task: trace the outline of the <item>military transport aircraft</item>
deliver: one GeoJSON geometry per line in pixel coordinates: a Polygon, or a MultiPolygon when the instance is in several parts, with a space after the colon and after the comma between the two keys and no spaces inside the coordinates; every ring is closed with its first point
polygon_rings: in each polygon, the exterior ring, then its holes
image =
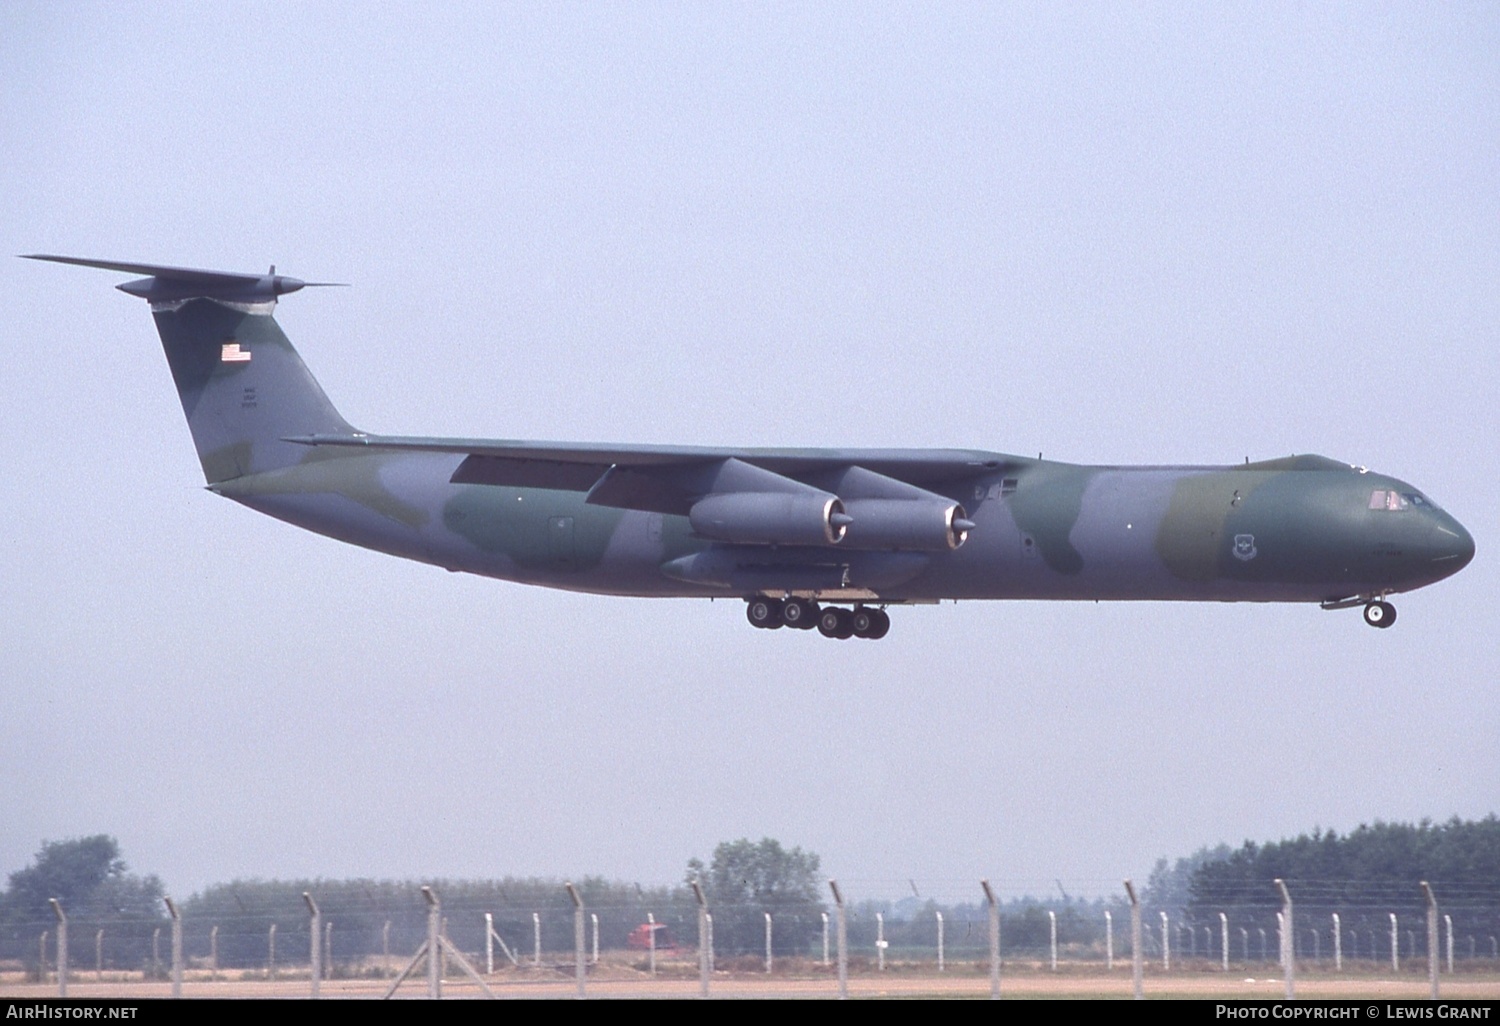
{"type": "Polygon", "coordinates": [[[828,638],[881,638],[890,629],[888,607],[953,599],[1049,599],[1308,602],[1330,610],[1362,606],[1368,624],[1389,628],[1397,615],[1387,597],[1450,577],[1473,559],[1474,541],[1461,525],[1410,484],[1321,456],[1304,455],[1230,466],[1082,466],[985,451],[884,449],[745,449],[386,436],[357,431],[338,414],[272,316],[278,297],[312,284],[274,273],[249,275],[35,254],[31,258],[147,276],[117,287],[149,302],[210,490],[291,524],[361,546],[459,571],[575,591],[632,596],[741,597],[756,628],[816,628],[828,638]]]}

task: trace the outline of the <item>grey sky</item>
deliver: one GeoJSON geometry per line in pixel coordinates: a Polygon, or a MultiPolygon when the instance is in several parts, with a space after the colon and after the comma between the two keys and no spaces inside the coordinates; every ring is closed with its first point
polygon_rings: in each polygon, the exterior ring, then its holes
{"type": "Polygon", "coordinates": [[[0,623],[0,872],[20,868],[45,838],[115,833],[134,869],[159,872],[177,894],[232,877],[596,874],[664,883],[725,838],[770,836],[817,851],[857,897],[904,890],[970,897],[979,875],[1018,891],[1107,892],[1163,855],[1374,820],[1488,815],[1500,794],[1497,383],[1500,379],[1500,10],[1491,4],[1086,6],[70,4],[9,2],[0,8],[0,252],[53,252],[348,281],[355,287],[289,296],[278,318],[349,421],[375,431],[695,444],[961,445],[1085,462],[1226,462],[1312,450],[1412,480],[1469,526],[1480,554],[1458,578],[1400,600],[1401,622],[1389,633],[1314,607],[980,603],[901,611],[880,645],[748,629],[740,604],[577,597],[445,573],[307,535],[207,494],[145,304],[112,291],[119,275],[0,259],[5,295],[0,623]]]}

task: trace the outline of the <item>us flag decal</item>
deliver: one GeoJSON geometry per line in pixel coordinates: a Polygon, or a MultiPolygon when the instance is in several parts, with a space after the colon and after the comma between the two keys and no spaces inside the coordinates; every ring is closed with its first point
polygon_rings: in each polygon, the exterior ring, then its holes
{"type": "Polygon", "coordinates": [[[221,362],[249,362],[252,356],[251,352],[242,350],[239,342],[223,343],[221,354],[221,362]]]}

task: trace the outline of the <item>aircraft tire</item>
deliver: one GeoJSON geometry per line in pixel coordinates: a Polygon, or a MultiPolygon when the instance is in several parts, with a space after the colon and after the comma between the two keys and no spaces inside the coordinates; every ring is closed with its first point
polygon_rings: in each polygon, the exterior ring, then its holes
{"type": "Polygon", "coordinates": [[[747,604],[747,618],[751,625],[760,629],[776,629],[783,626],[782,609],[783,604],[780,600],[758,596],[749,600],[747,604]]]}
{"type": "Polygon", "coordinates": [[[823,636],[843,640],[850,638],[854,633],[854,618],[850,611],[837,607],[828,607],[820,611],[817,621],[818,630],[823,636]]]}
{"type": "Polygon", "coordinates": [[[1388,602],[1369,602],[1364,608],[1364,618],[1366,623],[1373,627],[1386,629],[1393,625],[1396,619],[1396,608],[1388,602]]]}
{"type": "Polygon", "coordinates": [[[819,607],[813,602],[809,600],[796,598],[789,598],[783,603],[782,614],[783,621],[786,626],[797,629],[810,629],[817,625],[819,614],[819,607]]]}
{"type": "Polygon", "coordinates": [[[888,633],[890,626],[890,618],[883,610],[862,606],[855,608],[852,614],[853,633],[855,637],[877,641],[888,633]]]}

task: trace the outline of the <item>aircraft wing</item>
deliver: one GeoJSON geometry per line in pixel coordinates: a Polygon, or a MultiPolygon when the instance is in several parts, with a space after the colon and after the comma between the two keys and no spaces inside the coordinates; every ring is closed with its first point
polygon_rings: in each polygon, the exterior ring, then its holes
{"type": "Polygon", "coordinates": [[[312,446],[332,446],[444,453],[465,456],[452,477],[453,482],[586,491],[589,504],[684,515],[704,496],[739,493],[784,494],[819,492],[844,498],[903,500],[937,498],[936,492],[963,490],[970,480],[1031,461],[1015,456],[976,450],[907,449],[739,449],[684,446],[581,445],[574,443],[353,434],[294,436],[285,441],[312,446]]]}

